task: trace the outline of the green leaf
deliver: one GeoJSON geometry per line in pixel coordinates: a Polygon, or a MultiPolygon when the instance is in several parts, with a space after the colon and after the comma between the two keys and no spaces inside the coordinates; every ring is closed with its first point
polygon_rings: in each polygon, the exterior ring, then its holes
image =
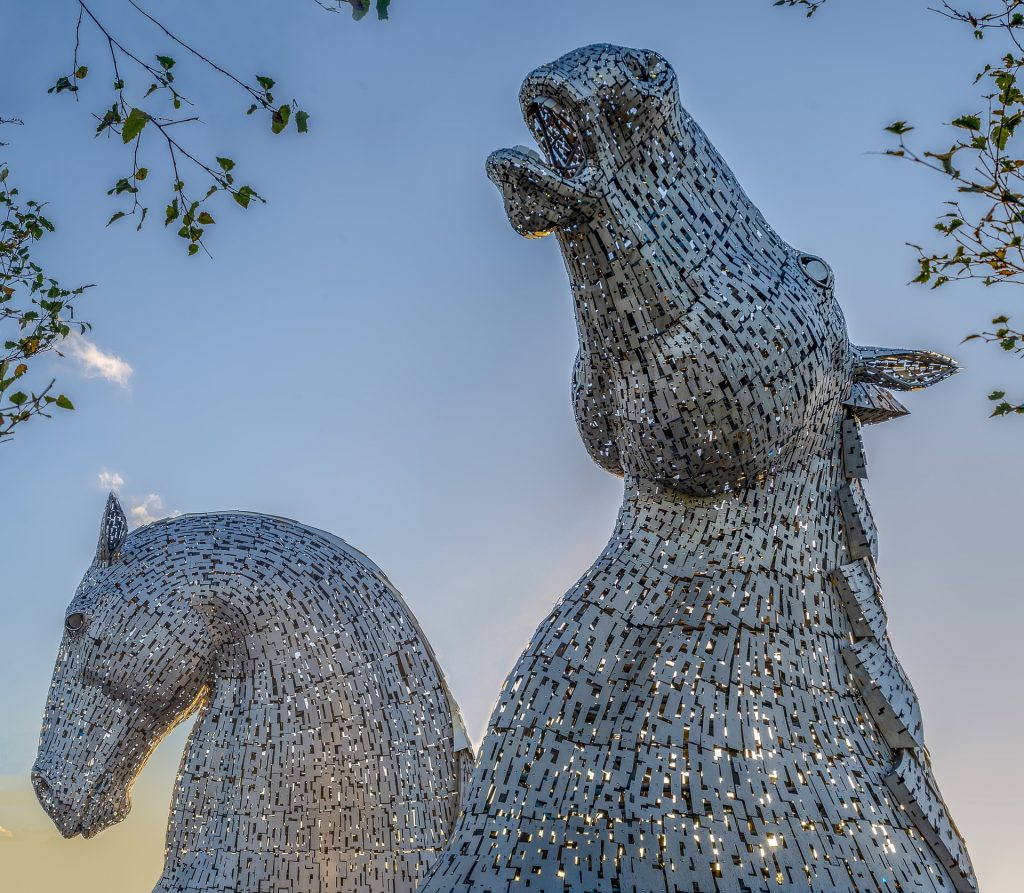
{"type": "Polygon", "coordinates": [[[129,183],[127,177],[123,177],[114,184],[114,188],[106,190],[106,195],[111,196],[119,196],[125,193],[134,194],[138,192],[138,187],[129,183]]]}
{"type": "Polygon", "coordinates": [[[272,133],[279,134],[287,127],[291,114],[291,107],[287,104],[283,104],[272,114],[272,133]]]}
{"type": "Polygon", "coordinates": [[[959,172],[953,167],[952,161],[954,156],[958,150],[955,146],[945,153],[924,152],[926,156],[934,158],[940,162],[945,173],[953,177],[959,176],[959,172]]]}
{"type": "Polygon", "coordinates": [[[1005,391],[993,391],[988,397],[989,400],[992,401],[1002,400],[1005,396],[1005,391]]]}
{"type": "Polygon", "coordinates": [[[259,76],[255,77],[257,81],[264,90],[268,91],[273,88],[276,82],[271,78],[264,76],[259,76]]]}
{"type": "Polygon", "coordinates": [[[108,191],[107,195],[119,195],[126,192],[132,194],[139,192],[137,188],[131,185],[127,178],[121,178],[116,183],[114,188],[108,191]]]}
{"type": "Polygon", "coordinates": [[[67,410],[74,410],[74,406],[70,400],[66,395],[61,394],[56,398],[55,403],[60,408],[67,410]]]}
{"type": "Polygon", "coordinates": [[[979,116],[975,115],[965,115],[957,118],[952,121],[953,126],[973,131],[979,131],[981,128],[981,120],[979,116]]]}
{"type": "Polygon", "coordinates": [[[126,216],[126,213],[123,211],[118,211],[110,217],[106,225],[109,226],[114,222],[126,216]]]}
{"type": "Polygon", "coordinates": [[[79,88],[71,82],[69,78],[65,76],[61,76],[52,87],[48,89],[48,93],[59,93],[64,91],[77,92],[79,88]]]}
{"type": "Polygon", "coordinates": [[[112,125],[121,121],[121,116],[116,103],[107,110],[97,126],[96,133],[98,134],[112,125]]]}
{"type": "Polygon", "coordinates": [[[126,144],[137,138],[148,122],[149,118],[146,112],[133,107],[124,122],[122,129],[122,141],[126,144]]]}
{"type": "Polygon", "coordinates": [[[251,187],[246,185],[241,187],[235,192],[232,194],[235,201],[243,208],[248,208],[251,200],[255,196],[255,192],[251,187]]]}
{"type": "Polygon", "coordinates": [[[886,131],[899,135],[904,134],[914,129],[912,126],[908,125],[906,121],[897,121],[885,128],[886,131]]]}
{"type": "Polygon", "coordinates": [[[199,214],[197,220],[199,224],[206,225],[211,225],[215,223],[215,220],[209,212],[204,211],[199,214]]]}
{"type": "Polygon", "coordinates": [[[83,65],[78,68],[74,73],[74,77],[77,79],[83,79],[87,77],[88,71],[88,66],[83,65]]]}
{"type": "Polygon", "coordinates": [[[21,406],[28,400],[28,396],[23,392],[20,391],[10,395],[9,400],[14,406],[21,406]]]}
{"type": "Polygon", "coordinates": [[[370,9],[370,0],[347,0],[352,6],[352,16],[354,20],[361,20],[370,9]]]}
{"type": "Polygon", "coordinates": [[[216,161],[225,173],[230,172],[235,166],[235,162],[229,158],[223,157],[216,157],[216,161]]]}
{"type": "Polygon", "coordinates": [[[1001,124],[999,124],[992,128],[990,136],[993,141],[1000,150],[1004,150],[1012,133],[1011,129],[1001,124]]]}
{"type": "Polygon", "coordinates": [[[188,255],[192,256],[198,253],[199,249],[199,245],[193,242],[189,244],[188,249],[188,255]]]}
{"type": "Polygon", "coordinates": [[[379,20],[384,20],[388,19],[388,10],[391,0],[376,0],[376,7],[377,15],[379,20]]]}
{"type": "Polygon", "coordinates": [[[169,71],[176,64],[174,59],[167,56],[157,55],[156,58],[158,62],[165,71],[169,71]]]}
{"type": "Polygon", "coordinates": [[[308,133],[308,124],[309,114],[302,110],[297,110],[295,116],[296,125],[298,133],[308,133]]]}
{"type": "Polygon", "coordinates": [[[144,167],[140,167],[135,171],[134,178],[138,181],[145,180],[148,175],[148,169],[144,167]]]}
{"type": "Polygon", "coordinates": [[[179,210],[178,199],[176,198],[166,207],[165,226],[176,220],[179,215],[179,210]]]}

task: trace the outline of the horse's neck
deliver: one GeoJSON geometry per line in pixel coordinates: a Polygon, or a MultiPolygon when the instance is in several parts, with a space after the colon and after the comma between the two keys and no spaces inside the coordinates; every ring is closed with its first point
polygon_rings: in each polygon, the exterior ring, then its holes
{"type": "Polygon", "coordinates": [[[257,662],[242,653],[234,655],[232,672],[222,673],[214,680],[188,742],[177,781],[167,842],[169,851],[186,854],[235,852],[243,841],[259,841],[259,828],[269,829],[278,824],[267,813],[284,809],[290,820],[306,821],[299,802],[288,808],[289,791],[304,758],[309,760],[312,741],[301,742],[294,719],[296,711],[302,709],[302,699],[294,695],[297,680],[287,680],[285,668],[270,660],[257,662]]]}
{"type": "Polygon", "coordinates": [[[838,431],[830,448],[807,465],[772,476],[764,482],[739,492],[703,498],[677,496],[651,485],[627,481],[625,496],[612,538],[590,571],[590,598],[599,587],[635,622],[665,623],[675,611],[700,610],[701,614],[677,617],[680,622],[710,621],[719,609],[733,616],[738,609],[732,592],[742,592],[752,603],[747,619],[753,622],[785,625],[806,615],[822,615],[822,591],[829,573],[850,560],[841,502],[845,481],[838,431]],[[653,595],[649,603],[637,600],[636,581],[653,595]],[[716,590],[731,603],[714,605],[723,600],[711,594],[716,590]],[[615,584],[630,577],[630,585],[615,584]],[[664,593],[664,600],[653,597],[656,592],[664,593]]]}
{"type": "MultiPolygon", "coordinates": [[[[282,663],[274,653],[258,660],[239,649],[220,663],[221,674],[212,683],[207,700],[192,731],[176,784],[167,836],[167,862],[161,884],[154,893],[216,889],[252,889],[271,879],[286,879],[294,890],[334,889],[351,858],[351,828],[344,827],[347,811],[358,814],[364,805],[355,798],[358,785],[338,753],[358,751],[360,742],[349,739],[344,714],[350,705],[324,696],[325,690],[344,691],[347,681],[353,701],[361,701],[359,687],[339,672],[333,680],[321,676],[312,683],[299,665],[282,663]],[[337,749],[329,754],[326,745],[333,739],[337,749]]],[[[391,768],[382,756],[378,770],[386,774],[391,768]]],[[[375,778],[367,777],[367,784],[376,787],[375,778]]]]}
{"type": "Polygon", "coordinates": [[[218,611],[231,619],[214,663],[214,676],[181,766],[168,828],[166,869],[157,893],[220,889],[358,890],[379,874],[395,878],[395,891],[409,891],[443,844],[458,805],[451,755],[451,718],[434,659],[408,610],[382,577],[339,559],[330,578],[304,591],[294,580],[259,580],[218,611]]]}

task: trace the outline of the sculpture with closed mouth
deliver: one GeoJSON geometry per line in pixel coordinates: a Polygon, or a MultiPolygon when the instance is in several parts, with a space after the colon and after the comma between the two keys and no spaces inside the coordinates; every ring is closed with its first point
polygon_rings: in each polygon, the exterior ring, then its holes
{"type": "Polygon", "coordinates": [[[218,891],[284,891],[291,893],[411,893],[446,841],[473,754],[458,712],[430,646],[402,597],[369,559],[337,537],[283,518],[239,512],[196,514],[159,521],[129,533],[124,514],[112,493],[105,510],[96,556],[68,608],[32,777],[40,801],[63,835],[91,837],[128,815],[132,784],[161,738],[180,722],[196,717],[175,786],[167,830],[165,866],[153,893],[214,893],[218,891]]]}

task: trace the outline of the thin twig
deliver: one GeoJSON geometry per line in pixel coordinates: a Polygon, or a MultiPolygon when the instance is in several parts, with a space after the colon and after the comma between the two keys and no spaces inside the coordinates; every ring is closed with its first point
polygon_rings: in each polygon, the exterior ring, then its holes
{"type": "Polygon", "coordinates": [[[168,37],[201,61],[242,88],[253,98],[262,104],[264,108],[269,108],[268,104],[260,93],[234,75],[217,64],[190,45],[179,38],[148,12],[137,4],[134,0],[128,0],[129,4],[164,33],[168,37]]]}

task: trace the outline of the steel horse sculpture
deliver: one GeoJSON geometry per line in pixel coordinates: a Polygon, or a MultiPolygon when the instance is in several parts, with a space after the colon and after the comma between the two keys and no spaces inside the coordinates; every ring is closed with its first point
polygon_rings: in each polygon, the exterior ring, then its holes
{"type": "Polygon", "coordinates": [[[196,515],[156,523],[129,535],[117,501],[109,502],[96,559],[69,608],[34,775],[39,797],[65,835],[92,834],[125,816],[130,785],[161,735],[195,709],[201,711],[175,789],[161,893],[274,890],[391,893],[423,892],[762,893],[976,893],[974,870],[932,776],[917,699],[890,645],[876,567],[877,539],[863,485],[867,470],[859,427],[906,414],[891,392],[929,387],[957,371],[953,360],[927,351],[852,346],[825,261],[788,246],[768,225],[680,101],[674,71],[657,53],[598,44],[575,51],[529,75],[520,94],[524,113],[545,154],[522,148],[495,151],[487,165],[515,229],[529,237],[556,234],[569,275],[580,338],[572,394],[580,435],[597,464],[624,479],[624,500],[609,544],[541,624],[501,690],[472,779],[463,778],[473,756],[437,662],[410,612],[379,569],[338,539],[282,519],[242,514],[196,515]]]}
{"type": "Polygon", "coordinates": [[[624,500],[610,542],[591,568],[549,613],[508,677],[493,713],[460,821],[420,892],[535,890],[620,893],[782,891],[974,891],[971,863],[931,775],[917,700],[890,645],[875,567],[876,535],[862,485],[866,472],[859,427],[906,413],[889,391],[928,387],[956,370],[952,361],[935,353],[851,346],[827,264],[786,244],[769,226],[680,101],[674,71],[656,52],[600,45],[580,49],[532,72],[520,92],[524,115],[546,155],[520,148],[492,153],[487,165],[514,228],[525,236],[556,235],[571,282],[580,345],[573,382],[575,413],[584,443],[597,464],[626,480],[624,500]]]}
{"type": "Polygon", "coordinates": [[[425,636],[397,591],[373,562],[338,538],[285,519],[248,513],[192,514],[152,524],[131,533],[115,497],[110,494],[95,558],[68,609],[32,780],[40,800],[64,836],[92,836],[127,815],[131,784],[162,736],[195,711],[199,713],[181,764],[168,825],[165,869],[154,893],[249,891],[411,893],[442,847],[457,813],[462,783],[473,756],[457,709],[425,636]]]}

